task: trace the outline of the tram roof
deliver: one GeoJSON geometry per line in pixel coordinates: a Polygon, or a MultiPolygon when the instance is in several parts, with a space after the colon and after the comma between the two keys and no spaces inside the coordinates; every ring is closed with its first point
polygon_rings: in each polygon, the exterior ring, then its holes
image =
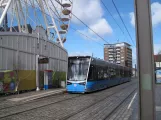
{"type": "Polygon", "coordinates": [[[114,63],[111,63],[107,61],[102,60],[104,59],[97,58],[90,56],[84,56],[80,55],[82,56],[69,56],[69,58],[91,58],[97,63],[94,63],[98,65],[102,65],[102,66],[106,64],[106,65],[116,67],[127,69],[131,69],[125,66],[114,63]]]}

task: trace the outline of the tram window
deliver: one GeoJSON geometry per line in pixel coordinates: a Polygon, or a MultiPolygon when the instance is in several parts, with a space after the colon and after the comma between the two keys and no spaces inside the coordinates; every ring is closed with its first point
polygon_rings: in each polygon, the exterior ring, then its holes
{"type": "Polygon", "coordinates": [[[124,72],[124,77],[127,77],[127,73],[125,69],[124,72]]]}
{"type": "Polygon", "coordinates": [[[104,67],[104,79],[108,79],[109,78],[109,74],[107,66],[105,69],[104,67]]]}
{"type": "Polygon", "coordinates": [[[129,71],[125,70],[125,77],[129,77],[129,71]]]}
{"type": "Polygon", "coordinates": [[[94,65],[91,65],[89,69],[88,78],[88,80],[94,80],[95,78],[94,73],[95,69],[94,65]]]}
{"type": "Polygon", "coordinates": [[[124,77],[124,69],[120,69],[120,76],[123,77],[124,77]]]}
{"type": "Polygon", "coordinates": [[[116,76],[116,69],[114,67],[110,69],[110,74],[111,78],[117,77],[116,76]]]}
{"type": "Polygon", "coordinates": [[[99,66],[98,65],[97,72],[98,76],[98,80],[103,80],[104,78],[104,74],[103,67],[99,66]]]}
{"type": "Polygon", "coordinates": [[[116,70],[116,77],[120,77],[120,69],[118,67],[116,70]]]}

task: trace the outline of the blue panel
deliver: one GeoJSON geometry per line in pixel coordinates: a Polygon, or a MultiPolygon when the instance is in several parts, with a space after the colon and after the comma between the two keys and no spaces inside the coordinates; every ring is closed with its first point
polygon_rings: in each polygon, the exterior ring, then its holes
{"type": "Polygon", "coordinates": [[[122,83],[130,81],[130,79],[128,78],[111,78],[113,79],[101,80],[87,81],[86,90],[86,92],[97,91],[98,90],[105,89],[105,88],[117,85],[122,84],[122,83]]]}
{"type": "Polygon", "coordinates": [[[44,89],[47,90],[48,89],[48,85],[44,85],[44,89]]]}
{"type": "Polygon", "coordinates": [[[85,85],[81,85],[78,83],[74,83],[70,85],[67,85],[67,90],[68,92],[79,93],[84,93],[85,91],[85,85]]]}
{"type": "Polygon", "coordinates": [[[96,80],[94,81],[88,81],[86,87],[86,92],[94,91],[107,88],[108,86],[108,84],[109,80],[96,80]]]}
{"type": "Polygon", "coordinates": [[[80,85],[79,83],[74,83],[70,85],[67,85],[67,91],[70,92],[75,93],[79,93],[90,92],[99,90],[104,89],[108,87],[110,87],[121,84],[125,82],[131,81],[130,80],[130,78],[114,78],[110,79],[104,80],[99,80],[87,81],[86,86],[86,90],[84,85],[80,85]]]}

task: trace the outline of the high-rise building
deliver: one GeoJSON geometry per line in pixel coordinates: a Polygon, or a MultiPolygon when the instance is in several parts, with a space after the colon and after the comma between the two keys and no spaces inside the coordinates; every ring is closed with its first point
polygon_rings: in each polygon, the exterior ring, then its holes
{"type": "Polygon", "coordinates": [[[132,68],[132,52],[131,45],[125,42],[121,42],[123,43],[109,44],[104,44],[104,60],[112,63],[115,63],[125,66],[132,68]]]}

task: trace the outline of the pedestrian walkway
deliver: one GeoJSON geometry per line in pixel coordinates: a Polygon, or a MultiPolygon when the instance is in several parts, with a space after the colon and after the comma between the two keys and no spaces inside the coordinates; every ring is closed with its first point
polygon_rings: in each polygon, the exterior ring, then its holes
{"type": "MultiPolygon", "coordinates": [[[[115,111],[113,113],[110,118],[110,120],[139,120],[139,95],[138,90],[130,97],[115,111]]],[[[156,120],[161,120],[161,84],[157,84],[156,86],[155,84],[155,104],[156,116],[156,120]]]]}
{"type": "Polygon", "coordinates": [[[14,95],[2,97],[0,100],[1,101],[6,101],[4,100],[15,102],[19,102],[24,101],[22,102],[29,101],[45,97],[53,95],[61,94],[65,92],[67,90],[63,88],[58,88],[56,89],[43,90],[37,91],[32,91],[24,93],[14,95]]]}
{"type": "Polygon", "coordinates": [[[155,100],[156,104],[155,102],[156,106],[156,120],[161,120],[161,84],[157,84],[156,87],[155,91],[156,89],[155,94],[155,100]]]}

